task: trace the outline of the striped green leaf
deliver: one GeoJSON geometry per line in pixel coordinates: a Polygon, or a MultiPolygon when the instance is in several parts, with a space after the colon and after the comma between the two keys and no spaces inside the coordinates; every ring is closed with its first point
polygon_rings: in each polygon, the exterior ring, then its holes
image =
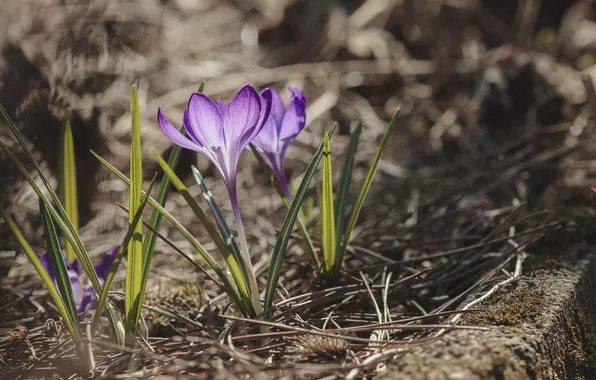
{"type": "Polygon", "coordinates": [[[336,264],[336,234],[334,212],[333,185],[329,135],[325,132],[323,147],[323,163],[322,186],[321,204],[322,236],[322,245],[325,270],[326,273],[331,273],[336,264]]]}
{"type": "MultiPolygon", "coordinates": [[[[355,156],[357,149],[362,128],[362,123],[360,120],[351,136],[343,167],[337,196],[335,206],[336,236],[336,251],[337,253],[341,252],[341,244],[343,235],[345,212],[345,207],[351,181],[353,169],[355,161],[355,156]]],[[[337,277],[341,268],[342,262],[342,257],[338,254],[334,263],[333,273],[328,273],[333,277],[337,277]]]]}
{"type": "MultiPolygon", "coordinates": [[[[323,155],[323,142],[312,159],[301,182],[293,202],[288,212],[276,241],[276,244],[272,252],[271,257],[265,293],[265,299],[264,310],[270,308],[273,303],[282,264],[293,227],[309,186],[323,155]]],[[[334,124],[328,134],[330,137],[335,130],[338,124],[334,124]]]]}
{"type": "Polygon", "coordinates": [[[170,168],[162,157],[154,151],[151,151],[164,172],[170,179],[177,190],[184,198],[190,207],[201,222],[207,231],[219,250],[227,264],[236,285],[242,297],[248,304],[252,304],[250,294],[249,275],[241,255],[235,255],[231,245],[228,245],[205,214],[199,205],[189,192],[186,187],[172,169],[170,168]]]}
{"type": "Polygon", "coordinates": [[[53,281],[52,280],[45,270],[39,259],[32,249],[19,229],[4,209],[0,207],[0,215],[14,235],[25,252],[29,260],[32,264],[43,282],[54,302],[70,333],[77,345],[81,344],[81,334],[78,322],[78,320],[73,320],[70,312],[53,281]]]}
{"type": "MultiPolygon", "coordinates": [[[[233,299],[236,304],[240,309],[243,315],[250,315],[249,310],[245,306],[241,299],[235,286],[230,283],[227,277],[215,260],[209,253],[194,237],[184,226],[153,198],[150,196],[148,202],[166,218],[189,242],[197,252],[215,272],[222,282],[228,293],[233,299]]],[[[131,182],[129,178],[127,177],[116,168],[96,153],[92,151],[90,152],[109,170],[130,187],[131,182]]]]}
{"type": "MultiPolygon", "coordinates": [[[[303,243],[303,247],[310,257],[315,268],[318,268],[319,264],[314,245],[303,219],[300,215],[302,212],[302,208],[300,208],[299,214],[297,222],[300,232],[304,240],[303,243]]],[[[270,174],[270,180],[276,189],[276,190],[289,211],[291,205],[276,177],[275,177],[267,164],[266,164],[261,155],[256,149],[252,143],[250,147],[261,166],[270,174]]]]}
{"type": "MultiPolygon", "coordinates": [[[[78,202],[76,164],[74,149],[74,144],[71,123],[68,121],[62,125],[61,130],[59,158],[59,172],[58,174],[60,199],[71,222],[75,230],[78,230],[79,224],[78,202]]],[[[74,262],[76,255],[74,248],[64,237],[63,239],[66,257],[69,262],[74,262]]]]}
{"type": "MultiPolygon", "coordinates": [[[[127,269],[125,287],[125,328],[127,345],[134,346],[137,325],[141,310],[142,303],[141,294],[141,288],[143,277],[144,262],[142,248],[142,217],[141,222],[134,225],[135,230],[128,244],[127,269]]],[[[143,181],[140,124],[140,113],[138,99],[138,95],[136,87],[132,86],[130,97],[132,118],[131,146],[130,161],[130,169],[131,183],[129,195],[130,212],[129,217],[129,224],[133,224],[134,216],[140,207],[142,195],[142,185],[143,181]]]]}
{"type": "Polygon", "coordinates": [[[146,193],[144,193],[141,203],[139,206],[130,223],[126,234],[114,259],[100,295],[98,303],[92,324],[95,327],[98,323],[103,310],[106,304],[108,295],[115,277],[117,271],[123,258],[129,247],[129,244],[137,230],[137,226],[142,222],[142,213],[149,199],[148,193],[150,195],[155,182],[156,177],[155,175],[146,193]]]}
{"type": "Polygon", "coordinates": [[[39,203],[40,215],[48,252],[50,258],[51,264],[55,274],[57,287],[72,321],[78,321],[78,314],[70,277],[64,261],[64,257],[60,246],[57,233],[51,217],[48,212],[44,203],[40,198],[39,203]]]}
{"type": "Polygon", "coordinates": [[[399,112],[399,108],[389,123],[366,177],[349,220],[344,236],[341,252],[341,256],[339,259],[340,265],[342,263],[348,248],[348,246],[351,240],[352,233],[356,225],[360,213],[364,204],[364,201],[369,191],[383,153],[389,140],[389,137],[396,123],[399,112]]]}
{"type": "MultiPolygon", "coordinates": [[[[74,228],[67,215],[56,194],[45,177],[33,155],[26,145],[22,145],[22,148],[26,150],[35,166],[38,174],[51,196],[52,200],[49,200],[42,191],[25,167],[7,145],[0,140],[0,147],[25,178],[36,194],[44,203],[49,213],[67,241],[71,243],[74,248],[78,259],[89,279],[92,285],[94,290],[97,294],[101,294],[101,285],[95,272],[94,267],[84,246],[81,241],[77,232],[74,228]],[[56,204],[58,211],[53,207],[52,203],[56,204]]],[[[118,340],[118,328],[114,311],[111,307],[107,308],[110,326],[118,340]]],[[[18,140],[25,144],[17,129],[5,113],[6,112],[0,104],[0,109],[18,140]]],[[[116,341],[119,345],[122,342],[116,341]]]]}

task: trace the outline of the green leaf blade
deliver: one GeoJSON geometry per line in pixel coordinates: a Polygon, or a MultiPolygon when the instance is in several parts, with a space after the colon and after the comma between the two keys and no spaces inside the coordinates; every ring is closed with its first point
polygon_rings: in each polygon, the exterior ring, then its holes
{"type": "Polygon", "coordinates": [[[223,256],[239,291],[243,299],[250,301],[250,290],[247,270],[242,258],[239,253],[239,251],[235,253],[232,249],[230,245],[225,242],[222,237],[217,231],[215,227],[207,217],[197,202],[188,191],[186,187],[175,173],[167,164],[163,158],[154,151],[152,151],[153,155],[164,172],[170,179],[172,183],[177,190],[185,199],[187,203],[201,222],[216,245],[218,249],[223,256]]]}
{"type": "Polygon", "coordinates": [[[399,107],[390,121],[372,162],[351,215],[345,232],[341,252],[340,262],[342,263],[348,248],[351,238],[352,233],[355,227],[360,213],[364,204],[364,201],[369,191],[383,153],[389,140],[389,137],[396,123],[399,112],[399,107]]]}
{"type": "Polygon", "coordinates": [[[321,203],[322,235],[322,241],[325,272],[330,274],[336,265],[336,233],[334,213],[333,185],[332,174],[332,167],[331,158],[329,135],[325,132],[323,148],[323,164],[322,187],[321,203]]]}
{"type": "Polygon", "coordinates": [[[56,230],[51,217],[48,212],[44,203],[40,198],[39,205],[42,223],[48,251],[52,267],[55,273],[56,283],[66,308],[69,313],[72,320],[77,322],[78,318],[78,314],[70,277],[64,261],[64,257],[60,247],[56,230]]]}
{"type": "MultiPolygon", "coordinates": [[[[74,229],[78,230],[79,224],[79,220],[77,182],[76,163],[74,151],[74,144],[71,123],[68,121],[62,125],[61,131],[59,159],[59,191],[60,199],[71,222],[74,229]]],[[[63,239],[67,260],[72,263],[76,259],[76,255],[73,245],[64,238],[63,239]]]]}
{"type": "Polygon", "coordinates": [[[77,320],[73,320],[68,308],[51,278],[45,270],[39,259],[32,249],[19,229],[4,209],[0,207],[0,215],[14,235],[42,280],[56,306],[75,342],[79,345],[81,342],[81,334],[79,325],[77,320]]]}
{"type": "MultiPolygon", "coordinates": [[[[298,221],[299,230],[304,240],[303,243],[303,247],[309,256],[314,267],[319,268],[319,262],[314,245],[309,232],[301,216],[302,212],[302,208],[300,208],[297,223],[298,221]]],[[[270,179],[283,202],[289,211],[291,207],[291,205],[279,182],[273,174],[270,168],[265,162],[260,154],[256,149],[252,143],[250,147],[261,166],[270,173],[270,179]]]]}
{"type": "Polygon", "coordinates": [[[101,292],[92,324],[95,327],[98,323],[103,310],[107,302],[107,298],[117,271],[123,258],[129,247],[129,244],[137,230],[137,226],[142,220],[142,214],[149,199],[148,193],[149,195],[155,183],[155,175],[147,191],[143,197],[140,205],[135,214],[133,214],[132,220],[127,231],[118,251],[113,261],[101,292]]]}
{"type": "MultiPolygon", "coordinates": [[[[336,252],[341,252],[341,245],[344,229],[345,208],[350,186],[355,160],[355,155],[358,147],[360,134],[363,126],[360,120],[357,125],[351,136],[342,171],[337,198],[336,197],[335,209],[336,231],[336,252]]],[[[341,268],[342,260],[340,256],[334,261],[333,277],[337,277],[341,268]]]]}
{"type": "MultiPolygon", "coordinates": [[[[134,345],[134,338],[138,321],[140,315],[142,302],[141,298],[141,288],[143,276],[144,262],[142,248],[142,223],[137,223],[133,234],[128,244],[128,253],[127,268],[125,288],[125,328],[127,335],[127,344],[134,345]]],[[[138,98],[138,94],[135,86],[133,86],[130,95],[132,115],[132,134],[130,163],[131,181],[129,201],[130,205],[129,223],[132,224],[135,216],[141,205],[143,176],[142,169],[141,143],[140,122],[140,114],[138,98]]]]}
{"type": "MultiPolygon", "coordinates": [[[[227,290],[228,294],[232,297],[234,301],[240,308],[244,315],[250,315],[249,311],[244,308],[243,310],[244,305],[238,294],[236,288],[232,286],[227,277],[219,265],[211,255],[194,237],[181,223],[153,198],[149,197],[149,203],[157,210],[181,233],[199,254],[215,272],[222,282],[227,290]]],[[[100,162],[103,165],[122,181],[129,186],[131,185],[131,180],[107,161],[95,152],[91,151],[91,152],[100,162]]]]}
{"type": "MultiPolygon", "coordinates": [[[[293,227],[309,186],[323,155],[323,143],[313,157],[300,184],[294,200],[286,216],[271,256],[265,294],[265,302],[264,306],[265,310],[272,306],[280,274],[281,266],[293,227]]],[[[329,132],[330,137],[338,125],[334,124],[329,132]]]]}

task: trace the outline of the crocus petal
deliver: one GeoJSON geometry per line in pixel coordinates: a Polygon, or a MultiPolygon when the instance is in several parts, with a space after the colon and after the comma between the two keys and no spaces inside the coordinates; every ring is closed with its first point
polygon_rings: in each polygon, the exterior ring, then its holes
{"type": "MultiPolygon", "coordinates": [[[[112,249],[103,255],[98,263],[94,267],[96,273],[100,282],[101,286],[103,286],[109,274],[113,262],[120,248],[120,245],[115,245],[112,249]]],[[[79,295],[80,300],[77,305],[79,313],[83,313],[88,311],[96,306],[98,301],[97,295],[91,283],[86,286],[84,293],[79,295]]],[[[74,284],[73,286],[73,292],[74,290],[74,284]]]]}
{"type": "Polygon", "coordinates": [[[228,105],[224,102],[220,100],[216,100],[215,103],[218,108],[223,116],[224,115],[225,115],[227,111],[228,105]]]}
{"type": "Polygon", "coordinates": [[[224,133],[224,119],[217,105],[213,101],[203,94],[197,93],[193,93],[190,98],[188,105],[187,111],[184,116],[184,125],[188,133],[196,139],[198,144],[205,148],[210,149],[217,147],[223,147],[226,145],[224,133]]]}
{"type": "Polygon", "coordinates": [[[271,100],[272,107],[271,108],[271,116],[278,127],[280,126],[284,116],[286,109],[282,99],[278,92],[272,89],[270,89],[272,97],[271,100]]]}
{"type": "Polygon", "coordinates": [[[57,281],[56,280],[56,277],[54,269],[52,264],[51,261],[49,252],[45,251],[39,258],[40,262],[48,275],[53,282],[57,281]]]}
{"type": "Polygon", "coordinates": [[[276,153],[278,150],[279,140],[278,133],[278,129],[272,116],[270,116],[261,130],[258,135],[253,138],[252,142],[259,152],[276,153]]]}
{"type": "Polygon", "coordinates": [[[110,251],[104,254],[98,264],[94,267],[97,275],[103,286],[103,284],[108,276],[113,262],[120,248],[120,245],[115,245],[110,251]]]}
{"type": "Polygon", "coordinates": [[[165,117],[163,113],[161,106],[158,110],[158,122],[162,131],[173,143],[182,147],[190,150],[199,151],[200,146],[196,143],[183,136],[178,129],[171,124],[165,117]]]}
{"type": "Polygon", "coordinates": [[[87,287],[87,288],[84,293],[80,305],[78,305],[78,312],[83,314],[83,320],[86,316],[87,312],[97,305],[97,297],[92,287],[87,287]]]}
{"type": "MultiPolygon", "coordinates": [[[[64,260],[67,271],[71,285],[73,295],[77,309],[80,307],[83,297],[82,289],[80,281],[80,276],[78,270],[78,262],[70,263],[64,257],[64,260]]],[[[55,285],[57,286],[56,280],[56,276],[55,271],[52,264],[49,252],[45,251],[39,258],[42,265],[55,285]]]]}
{"type": "Polygon", "coordinates": [[[299,90],[294,88],[290,88],[293,94],[286,112],[283,118],[283,120],[280,126],[279,140],[286,141],[293,140],[301,131],[304,128],[306,119],[306,102],[303,93],[299,90]]]}
{"type": "Polygon", "coordinates": [[[228,150],[234,148],[240,152],[254,136],[254,132],[257,128],[262,127],[258,125],[261,113],[261,101],[257,92],[248,84],[240,90],[228,105],[226,114],[224,115],[225,131],[228,150]]]}
{"type": "Polygon", "coordinates": [[[80,312],[81,302],[82,304],[83,298],[83,293],[79,275],[73,271],[69,270],[68,272],[74,299],[78,311],[80,312]]]}
{"type": "Polygon", "coordinates": [[[260,94],[261,108],[261,112],[260,114],[257,128],[254,130],[252,135],[250,138],[251,141],[258,135],[270,118],[273,104],[272,100],[273,94],[271,89],[266,89],[260,94]]]}

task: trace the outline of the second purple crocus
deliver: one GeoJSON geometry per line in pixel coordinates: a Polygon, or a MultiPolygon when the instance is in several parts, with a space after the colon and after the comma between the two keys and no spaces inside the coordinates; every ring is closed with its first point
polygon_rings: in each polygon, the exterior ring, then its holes
{"type": "Polygon", "coordinates": [[[272,109],[269,117],[260,133],[253,139],[252,143],[271,169],[273,174],[277,180],[289,201],[291,202],[293,198],[285,172],[284,160],[285,154],[292,140],[301,132],[305,125],[306,117],[306,100],[304,94],[297,88],[289,87],[292,94],[287,110],[280,96],[276,91],[271,90],[272,100],[272,109]]]}
{"type": "MultiPolygon", "coordinates": [[[[78,260],[71,263],[64,259],[65,263],[70,280],[74,298],[78,313],[84,318],[86,313],[97,305],[98,299],[93,287],[90,283],[83,287],[80,279],[81,274],[78,260]]],[[[100,283],[103,286],[108,275],[112,264],[120,247],[121,246],[117,245],[101,257],[100,261],[94,268],[100,283]]],[[[42,265],[54,283],[56,285],[56,275],[48,252],[44,252],[39,258],[42,265]]]]}

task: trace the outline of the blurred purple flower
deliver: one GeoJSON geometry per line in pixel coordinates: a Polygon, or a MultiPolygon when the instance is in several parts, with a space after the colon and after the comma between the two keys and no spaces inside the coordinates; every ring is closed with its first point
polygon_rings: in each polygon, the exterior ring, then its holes
{"type": "MultiPolygon", "coordinates": [[[[86,287],[82,286],[80,278],[81,273],[78,260],[71,263],[64,259],[67,270],[70,280],[77,311],[85,316],[88,311],[97,305],[98,298],[90,282],[86,287]]],[[[100,283],[103,286],[108,275],[112,264],[120,247],[118,244],[108,252],[103,255],[100,261],[94,268],[100,283]]],[[[39,258],[42,265],[56,285],[56,275],[48,252],[44,252],[39,258]]]]}
{"type": "Polygon", "coordinates": [[[274,175],[281,186],[287,198],[291,201],[293,197],[289,188],[288,181],[285,174],[284,159],[285,154],[292,140],[301,132],[305,125],[306,115],[306,100],[302,92],[296,88],[290,87],[289,89],[292,93],[287,110],[280,96],[276,91],[271,90],[272,96],[272,106],[270,115],[260,133],[253,139],[252,143],[271,169],[274,175]]]}
{"type": "Polygon", "coordinates": [[[237,226],[243,252],[246,260],[248,252],[237,199],[236,174],[240,155],[247,146],[262,129],[271,112],[272,102],[272,91],[268,88],[259,95],[252,86],[247,85],[238,92],[228,105],[220,101],[213,102],[209,97],[200,93],[192,93],[184,114],[183,123],[188,137],[183,136],[164,116],[161,106],[158,111],[158,122],[164,134],[174,143],[184,148],[199,152],[210,160],[217,168],[221,174],[228,191],[237,226]]]}

